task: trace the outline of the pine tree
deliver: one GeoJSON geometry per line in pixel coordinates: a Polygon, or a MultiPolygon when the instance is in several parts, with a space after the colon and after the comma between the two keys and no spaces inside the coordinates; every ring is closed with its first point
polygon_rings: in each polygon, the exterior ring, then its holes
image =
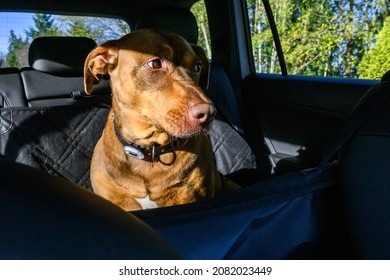
{"type": "Polygon", "coordinates": [[[60,33],[58,29],[55,25],[54,23],[55,19],[52,15],[46,14],[34,14],[33,19],[34,23],[34,27],[29,27],[29,28],[26,32],[27,37],[31,39],[35,39],[35,38],[43,36],[53,36],[60,35],[60,33]]]}
{"type": "Polygon", "coordinates": [[[358,72],[360,78],[375,79],[380,79],[384,73],[390,69],[390,55],[389,57],[390,49],[390,17],[386,17],[384,25],[377,37],[377,42],[373,47],[362,59],[359,65],[358,72]]]}
{"type": "Polygon", "coordinates": [[[5,61],[5,57],[7,57],[3,54],[5,53],[0,52],[0,68],[1,66],[2,68],[5,61]]]}
{"type": "Polygon", "coordinates": [[[9,40],[8,51],[5,62],[5,66],[12,67],[21,67],[23,62],[21,61],[25,61],[25,60],[27,56],[28,45],[29,45],[27,41],[23,40],[20,36],[16,36],[13,30],[10,30],[9,40]]]}
{"type": "Polygon", "coordinates": [[[85,20],[80,19],[79,20],[75,20],[71,22],[67,31],[67,35],[68,34],[71,36],[80,37],[84,37],[93,38],[93,36],[90,30],[86,25],[84,21],[85,20]]]}
{"type": "MultiPolygon", "coordinates": [[[[269,0],[284,54],[288,73],[292,74],[357,78],[358,65],[362,58],[372,47],[375,37],[383,26],[384,18],[388,15],[389,0],[340,0],[334,1],[312,0],[269,0]]],[[[277,68],[278,64],[275,49],[274,42],[261,0],[247,0],[249,22],[251,27],[252,47],[256,70],[263,73],[279,73],[277,68]]]]}

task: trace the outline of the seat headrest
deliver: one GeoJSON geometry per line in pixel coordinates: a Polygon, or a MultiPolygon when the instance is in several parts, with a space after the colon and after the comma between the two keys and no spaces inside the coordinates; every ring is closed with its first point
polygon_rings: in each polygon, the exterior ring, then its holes
{"type": "Polygon", "coordinates": [[[89,38],[81,37],[40,37],[33,40],[29,49],[29,65],[34,69],[41,72],[67,76],[82,76],[85,59],[89,53],[96,45],[95,41],[89,38]]]}
{"type": "Polygon", "coordinates": [[[382,76],[381,81],[382,82],[384,82],[390,80],[390,70],[388,71],[382,76]]]}
{"type": "Polygon", "coordinates": [[[198,38],[198,30],[197,23],[195,17],[189,9],[180,8],[152,7],[154,8],[148,9],[143,14],[138,17],[135,25],[135,29],[150,28],[154,28],[171,31],[177,33],[189,42],[193,44],[197,44],[198,38]]]}

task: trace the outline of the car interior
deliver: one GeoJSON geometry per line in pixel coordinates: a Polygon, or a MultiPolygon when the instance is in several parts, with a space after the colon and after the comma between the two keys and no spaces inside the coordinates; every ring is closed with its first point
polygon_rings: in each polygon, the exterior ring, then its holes
{"type": "MultiPolygon", "coordinates": [[[[209,135],[213,148],[218,171],[242,186],[240,190],[200,202],[154,209],[126,212],[93,193],[89,176],[92,153],[105,125],[110,107],[111,94],[109,77],[95,87],[91,96],[84,92],[83,73],[85,57],[97,44],[93,39],[81,37],[39,37],[32,42],[28,51],[28,66],[0,68],[0,170],[1,224],[0,240],[6,240],[0,248],[0,259],[390,259],[390,213],[388,175],[390,166],[389,119],[389,75],[384,75],[382,81],[308,77],[256,73],[251,55],[245,0],[205,0],[209,23],[212,55],[209,86],[206,92],[217,108],[218,114],[209,135]]],[[[124,18],[131,29],[156,28],[176,32],[192,44],[198,44],[198,28],[196,18],[190,9],[197,0],[161,1],[112,0],[108,1],[43,1],[3,0],[0,4],[0,11],[55,12],[61,14],[103,15],[124,18]]]]}

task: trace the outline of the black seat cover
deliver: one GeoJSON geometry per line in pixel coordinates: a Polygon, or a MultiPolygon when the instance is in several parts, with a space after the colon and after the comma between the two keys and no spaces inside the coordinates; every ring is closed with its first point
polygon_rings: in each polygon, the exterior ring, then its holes
{"type": "MultiPolygon", "coordinates": [[[[89,38],[81,37],[40,37],[33,40],[29,49],[29,67],[25,67],[21,68],[21,74],[25,89],[26,98],[30,106],[48,106],[71,105],[77,103],[73,96],[79,97],[85,96],[83,72],[85,59],[89,53],[96,45],[95,41],[89,38]]],[[[101,95],[110,97],[110,86],[108,81],[103,80],[103,82],[95,86],[93,92],[94,95],[101,95]]]]}
{"type": "Polygon", "coordinates": [[[337,159],[339,164],[340,184],[343,203],[343,211],[339,215],[344,215],[354,255],[358,259],[390,259],[390,171],[390,84],[388,71],[383,77],[381,83],[374,86],[362,97],[351,114],[348,118],[339,134],[330,144],[323,157],[322,165],[329,164],[332,160],[337,159]]]}
{"type": "Polygon", "coordinates": [[[340,155],[341,181],[343,188],[344,202],[348,227],[357,258],[370,259],[390,259],[390,109],[390,82],[386,81],[368,92],[354,114],[359,114],[369,102],[374,111],[367,115],[365,120],[341,151],[340,155]]]}
{"type": "Polygon", "coordinates": [[[0,108],[13,107],[17,107],[26,106],[27,102],[25,98],[25,95],[22,81],[20,71],[18,68],[11,67],[7,68],[0,68],[0,108]]]}
{"type": "Polygon", "coordinates": [[[175,259],[180,258],[169,244],[152,229],[134,216],[123,211],[114,205],[86,190],[82,189],[63,179],[49,175],[42,171],[11,162],[0,157],[0,217],[1,225],[0,238],[1,242],[0,251],[0,259],[175,259]]]}
{"type": "Polygon", "coordinates": [[[198,32],[197,23],[195,17],[190,10],[182,8],[162,7],[156,7],[149,9],[138,17],[136,22],[135,29],[150,28],[157,28],[174,32],[180,35],[190,43],[197,44],[198,38],[198,32]]]}

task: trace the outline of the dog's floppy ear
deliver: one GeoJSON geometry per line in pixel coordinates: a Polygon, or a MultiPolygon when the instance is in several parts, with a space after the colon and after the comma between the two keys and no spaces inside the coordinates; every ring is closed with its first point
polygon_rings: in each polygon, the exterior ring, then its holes
{"type": "Polygon", "coordinates": [[[113,68],[117,64],[118,50],[114,41],[110,41],[97,47],[89,53],[86,59],[84,66],[84,87],[87,94],[91,93],[93,85],[98,84],[102,80],[102,76],[109,74],[109,69],[113,68]]]}
{"type": "Polygon", "coordinates": [[[200,77],[199,82],[199,86],[204,90],[206,90],[208,88],[209,80],[209,74],[210,66],[209,61],[203,48],[195,45],[191,45],[196,55],[201,59],[202,63],[202,68],[200,77]]]}

